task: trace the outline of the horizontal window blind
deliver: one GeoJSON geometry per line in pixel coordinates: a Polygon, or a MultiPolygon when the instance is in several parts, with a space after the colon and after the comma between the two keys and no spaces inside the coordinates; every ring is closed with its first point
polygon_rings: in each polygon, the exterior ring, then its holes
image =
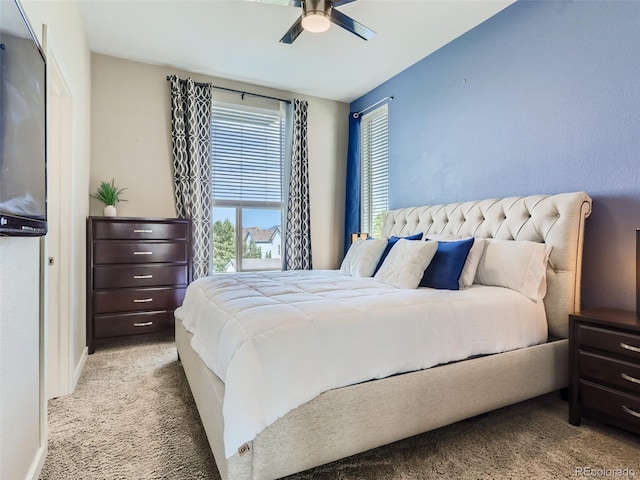
{"type": "Polygon", "coordinates": [[[361,228],[363,232],[367,232],[376,237],[380,237],[382,224],[382,214],[388,210],[388,108],[386,104],[363,117],[361,123],[361,228]]]}
{"type": "Polygon", "coordinates": [[[242,203],[259,202],[280,203],[282,199],[282,163],[284,144],[284,120],[279,111],[256,110],[219,104],[214,104],[212,108],[211,133],[212,189],[213,201],[242,203]]]}

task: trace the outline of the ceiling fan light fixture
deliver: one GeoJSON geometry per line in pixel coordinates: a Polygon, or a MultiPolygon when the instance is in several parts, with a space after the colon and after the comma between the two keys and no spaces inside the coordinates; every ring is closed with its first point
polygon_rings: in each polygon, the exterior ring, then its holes
{"type": "Polygon", "coordinates": [[[307,31],[315,33],[319,33],[327,31],[329,28],[331,23],[329,18],[321,11],[317,11],[315,12],[310,12],[303,17],[302,22],[302,26],[306,32],[307,31]]]}
{"type": "MultiPolygon", "coordinates": [[[[365,40],[369,40],[375,36],[377,33],[334,8],[357,0],[290,0],[289,5],[302,7],[302,13],[280,40],[281,43],[290,44],[304,31],[317,33],[327,31],[332,23],[365,40]]],[[[280,1],[282,0],[258,0],[256,1],[271,2],[280,1]]]]}

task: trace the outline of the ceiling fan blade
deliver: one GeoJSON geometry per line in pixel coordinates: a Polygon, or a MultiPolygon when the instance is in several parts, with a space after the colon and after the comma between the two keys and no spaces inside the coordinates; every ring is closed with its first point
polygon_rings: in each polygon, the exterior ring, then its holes
{"type": "Polygon", "coordinates": [[[303,17],[301,15],[296,21],[283,36],[280,40],[281,43],[291,44],[300,34],[303,31],[302,22],[303,17]]]}
{"type": "MultiPolygon", "coordinates": [[[[334,8],[330,9],[330,20],[335,24],[347,30],[365,40],[369,40],[375,36],[376,32],[347,16],[334,8]]],[[[334,5],[339,2],[333,2],[334,5]]]]}
{"type": "Polygon", "coordinates": [[[333,7],[338,7],[355,1],[357,0],[334,0],[332,3],[333,7]]]}

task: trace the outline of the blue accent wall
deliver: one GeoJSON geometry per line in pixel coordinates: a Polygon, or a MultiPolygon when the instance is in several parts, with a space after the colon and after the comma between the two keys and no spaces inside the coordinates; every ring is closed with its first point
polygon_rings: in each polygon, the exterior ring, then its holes
{"type": "Polygon", "coordinates": [[[389,105],[389,191],[391,208],[518,195],[555,193],[585,190],[593,199],[593,212],[586,225],[582,298],[583,309],[603,305],[635,310],[635,230],[640,224],[640,2],[636,1],[519,1],[352,103],[350,111],[357,111],[387,95],[396,97],[389,105]]]}

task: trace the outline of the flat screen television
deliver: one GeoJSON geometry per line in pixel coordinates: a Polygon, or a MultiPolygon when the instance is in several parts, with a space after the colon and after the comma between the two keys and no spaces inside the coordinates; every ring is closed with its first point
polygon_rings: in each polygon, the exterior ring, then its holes
{"type": "Polygon", "coordinates": [[[0,0],[0,235],[25,236],[40,236],[47,234],[46,140],[46,61],[45,56],[18,0],[0,0]]]}

